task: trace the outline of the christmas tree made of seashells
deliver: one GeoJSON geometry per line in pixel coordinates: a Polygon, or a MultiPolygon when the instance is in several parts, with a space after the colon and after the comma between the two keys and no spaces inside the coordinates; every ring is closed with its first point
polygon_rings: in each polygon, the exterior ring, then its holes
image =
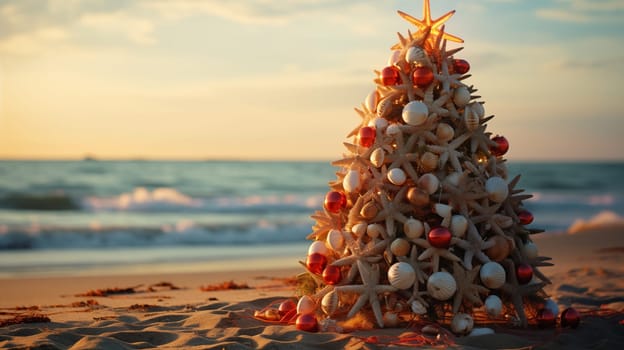
{"type": "Polygon", "coordinates": [[[453,10],[435,20],[431,18],[429,0],[424,0],[424,19],[418,19],[399,11],[401,17],[416,26],[416,31],[398,35],[399,42],[392,47],[388,65],[376,72],[375,88],[356,111],[362,121],[349,133],[343,158],[331,163],[338,168],[337,180],[330,182],[323,209],[312,214],[315,223],[308,239],[312,240],[304,265],[314,286],[299,298],[297,328],[311,330],[348,320],[359,314],[379,327],[397,326],[414,319],[421,319],[449,324],[454,332],[460,334],[469,332],[475,322],[505,322],[525,327],[536,319],[536,309],[549,303],[542,289],[549,281],[537,268],[550,265],[546,257],[540,257],[531,235],[542,231],[529,228],[534,216],[523,208],[523,201],[531,197],[516,187],[520,177],[508,178],[504,156],[509,148],[508,140],[487,131],[487,124],[494,116],[486,116],[483,103],[468,79],[470,66],[466,60],[456,57],[462,48],[449,48],[450,42],[461,43],[462,39],[446,32],[443,24],[453,15],[453,10]]]}

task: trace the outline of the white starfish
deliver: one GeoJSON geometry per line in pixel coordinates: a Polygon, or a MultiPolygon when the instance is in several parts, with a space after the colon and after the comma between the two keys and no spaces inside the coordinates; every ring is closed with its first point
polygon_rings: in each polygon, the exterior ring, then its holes
{"type": "Polygon", "coordinates": [[[343,266],[352,265],[344,281],[342,282],[347,283],[353,281],[358,271],[358,261],[365,261],[369,263],[374,263],[378,262],[382,259],[381,254],[387,247],[389,245],[387,240],[381,240],[376,242],[372,241],[365,245],[360,239],[357,240],[353,238],[352,234],[346,231],[342,231],[342,234],[345,240],[347,250],[350,252],[350,255],[345,256],[333,262],[331,265],[336,266],[343,266]]]}
{"type": "MultiPolygon", "coordinates": [[[[439,266],[440,258],[444,258],[451,261],[455,261],[460,262],[460,258],[458,257],[449,250],[445,248],[437,248],[432,246],[426,239],[420,238],[415,238],[417,239],[412,239],[412,241],[426,250],[418,256],[418,260],[421,261],[428,259],[431,259],[432,272],[436,272],[439,271],[439,266]]],[[[451,240],[450,245],[454,245],[458,243],[460,239],[456,237],[452,237],[451,240]]]]}
{"type": "Polygon", "coordinates": [[[459,158],[464,156],[463,152],[457,151],[457,148],[461,146],[470,136],[469,134],[464,134],[451,141],[450,143],[444,142],[439,145],[428,145],[427,147],[430,151],[439,155],[439,168],[442,170],[449,160],[455,171],[460,172],[463,170],[460,163],[459,158]]]}
{"type": "Polygon", "coordinates": [[[490,248],[494,245],[494,241],[484,241],[477,229],[470,219],[468,221],[467,240],[462,240],[457,242],[456,245],[464,250],[463,266],[470,271],[473,267],[472,264],[473,258],[477,258],[480,262],[484,264],[490,261],[490,259],[483,251],[490,248]]]}

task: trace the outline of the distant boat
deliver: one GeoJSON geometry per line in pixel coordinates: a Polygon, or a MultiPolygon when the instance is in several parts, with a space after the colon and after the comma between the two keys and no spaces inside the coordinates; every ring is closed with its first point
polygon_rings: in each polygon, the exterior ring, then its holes
{"type": "Polygon", "coordinates": [[[83,157],[82,161],[98,161],[98,160],[95,156],[91,155],[87,155],[83,157]]]}

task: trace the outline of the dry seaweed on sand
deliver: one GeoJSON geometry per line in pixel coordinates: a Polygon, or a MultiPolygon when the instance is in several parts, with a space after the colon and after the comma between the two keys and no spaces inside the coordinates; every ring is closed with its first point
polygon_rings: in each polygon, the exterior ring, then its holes
{"type": "Polygon", "coordinates": [[[217,291],[228,290],[249,289],[253,289],[245,283],[241,283],[239,284],[237,283],[232,280],[229,281],[226,281],[218,284],[214,284],[202,286],[200,288],[201,291],[217,291]]]}

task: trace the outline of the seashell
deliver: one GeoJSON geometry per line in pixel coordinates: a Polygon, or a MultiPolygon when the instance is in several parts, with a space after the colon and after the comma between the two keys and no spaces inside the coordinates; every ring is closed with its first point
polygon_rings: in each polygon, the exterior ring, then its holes
{"type": "Polygon", "coordinates": [[[493,242],[494,245],[486,250],[485,252],[488,257],[493,260],[499,262],[505,259],[510,254],[513,249],[513,242],[501,236],[497,235],[492,237],[487,240],[489,242],[493,242]]]}
{"type": "Polygon", "coordinates": [[[437,169],[438,165],[439,158],[436,154],[429,152],[424,152],[420,159],[420,164],[424,171],[425,172],[429,172],[434,170],[437,169]]]}
{"type": "Polygon", "coordinates": [[[396,256],[405,256],[410,252],[411,246],[410,242],[406,240],[401,238],[396,238],[391,244],[390,249],[392,253],[396,256]]]}
{"type": "Polygon", "coordinates": [[[308,314],[313,313],[316,311],[316,307],[317,307],[316,303],[310,296],[304,295],[299,299],[297,306],[297,314],[301,315],[304,314],[308,314]]]}
{"type": "Polygon", "coordinates": [[[413,126],[417,126],[423,124],[427,119],[429,113],[428,108],[423,102],[419,101],[411,101],[403,107],[402,115],[402,119],[408,124],[413,126]]]}
{"type": "Polygon", "coordinates": [[[395,65],[400,62],[400,60],[404,57],[401,57],[401,51],[399,50],[393,50],[388,60],[388,66],[391,66],[395,65]]]}
{"type": "Polygon", "coordinates": [[[472,112],[470,108],[465,108],[464,111],[463,115],[464,119],[464,123],[466,127],[469,131],[473,131],[477,129],[478,128],[480,123],[480,119],[476,114],[472,112]]]}
{"type": "Polygon", "coordinates": [[[388,126],[386,130],[386,134],[389,136],[393,136],[398,134],[402,132],[399,124],[397,124],[393,123],[388,126]]]}
{"type": "Polygon", "coordinates": [[[376,113],[378,117],[383,118],[389,115],[392,110],[393,105],[394,101],[391,95],[382,99],[378,102],[376,110],[376,113]]]}
{"type": "Polygon", "coordinates": [[[474,103],[470,103],[469,106],[471,110],[479,119],[484,117],[485,115],[483,104],[478,102],[472,102],[474,103]]]}
{"type": "Polygon", "coordinates": [[[421,237],[424,232],[424,228],[423,223],[419,220],[412,218],[408,218],[410,219],[407,219],[403,226],[404,230],[404,232],[407,238],[413,239],[421,237]]]}
{"type": "Polygon", "coordinates": [[[473,330],[466,336],[478,336],[491,334],[495,334],[495,332],[493,329],[485,327],[481,327],[477,328],[473,328],[473,330]]]}
{"type": "Polygon", "coordinates": [[[374,128],[377,130],[384,130],[388,125],[388,121],[384,118],[376,117],[369,123],[372,124],[368,126],[376,127],[374,128]]]}
{"type": "Polygon", "coordinates": [[[323,297],[321,301],[321,308],[323,312],[327,315],[331,317],[333,313],[337,310],[339,303],[338,293],[334,290],[332,290],[323,297]]]}
{"type": "Polygon", "coordinates": [[[457,288],[456,282],[454,278],[449,272],[440,271],[432,274],[427,281],[427,290],[430,296],[438,300],[444,301],[452,297],[455,292],[457,288]]]}
{"type": "Polygon", "coordinates": [[[344,238],[341,231],[334,229],[333,229],[328,232],[328,234],[326,238],[326,243],[333,251],[338,252],[344,245],[344,238]]]}
{"type": "Polygon", "coordinates": [[[398,168],[393,168],[388,171],[387,176],[388,179],[392,184],[400,186],[401,185],[407,180],[405,172],[402,169],[398,168]]]}
{"type": "Polygon", "coordinates": [[[310,246],[308,250],[308,255],[311,255],[315,253],[318,253],[324,256],[327,256],[330,252],[324,241],[314,241],[310,246]]]}
{"type": "Polygon", "coordinates": [[[350,193],[357,192],[360,188],[361,183],[359,171],[352,169],[348,171],[343,180],[343,187],[346,191],[350,193]]]}
{"type": "Polygon", "coordinates": [[[508,186],[504,179],[497,176],[489,178],[486,182],[485,187],[489,199],[493,201],[498,203],[502,202],[507,198],[508,194],[508,186]]]}
{"type": "Polygon", "coordinates": [[[455,237],[463,238],[467,229],[468,222],[466,218],[462,215],[453,215],[451,218],[450,230],[455,237]]]}
{"type": "Polygon", "coordinates": [[[391,327],[396,327],[399,323],[399,318],[397,313],[395,312],[388,311],[384,313],[383,318],[383,322],[384,326],[391,327]]]}
{"type": "Polygon", "coordinates": [[[482,266],[480,270],[480,277],[483,284],[488,288],[493,289],[497,289],[501,287],[505,282],[506,278],[506,274],[504,268],[499,263],[495,262],[488,262],[482,266]]]}
{"type": "Polygon", "coordinates": [[[452,213],[452,207],[448,205],[440,203],[436,203],[434,206],[434,212],[438,215],[443,218],[451,217],[452,213]]]}
{"type": "Polygon", "coordinates": [[[453,318],[451,322],[451,329],[454,333],[462,335],[467,334],[473,329],[474,324],[474,320],[470,315],[463,313],[457,313],[453,318]]]}
{"type": "Polygon", "coordinates": [[[357,237],[361,237],[366,233],[368,224],[364,222],[360,222],[352,226],[351,230],[357,237]]]}
{"type": "Polygon", "coordinates": [[[384,164],[385,156],[384,150],[381,148],[377,148],[371,153],[370,158],[370,160],[373,165],[374,166],[378,168],[382,166],[384,164]]]}
{"type": "Polygon", "coordinates": [[[392,265],[388,270],[387,274],[390,284],[394,287],[398,289],[407,289],[413,286],[416,279],[416,275],[414,270],[410,264],[403,262],[399,262],[392,265]]]}
{"type": "Polygon", "coordinates": [[[414,314],[421,315],[427,313],[427,309],[423,303],[417,300],[413,300],[411,304],[411,309],[414,314]]]}
{"type": "Polygon", "coordinates": [[[367,227],[367,235],[372,238],[376,238],[380,236],[380,235],[383,237],[387,235],[383,226],[379,224],[369,224],[367,227]]]}
{"type": "Polygon", "coordinates": [[[272,321],[277,321],[281,319],[281,317],[278,309],[270,308],[264,312],[264,319],[272,321]]]}
{"type": "Polygon", "coordinates": [[[409,63],[410,64],[421,64],[426,63],[427,56],[423,49],[419,46],[411,46],[407,51],[405,55],[405,61],[409,63]]]}
{"type": "Polygon", "coordinates": [[[528,259],[534,259],[538,257],[538,250],[537,245],[530,241],[523,245],[522,250],[523,255],[528,259]]]}
{"type": "Polygon", "coordinates": [[[360,211],[360,215],[365,218],[367,219],[371,219],[375,217],[378,214],[379,210],[375,203],[376,202],[371,201],[364,204],[364,205],[360,211]]]}
{"type": "Polygon", "coordinates": [[[365,106],[371,113],[375,113],[376,111],[377,105],[379,101],[379,94],[376,90],[372,90],[367,96],[365,102],[365,106]]]}
{"type": "Polygon", "coordinates": [[[424,189],[427,193],[432,194],[436,192],[438,190],[440,183],[439,179],[433,174],[429,173],[427,173],[423,175],[418,179],[417,184],[420,188],[424,189]]]}
{"type": "Polygon", "coordinates": [[[429,194],[424,190],[416,187],[413,187],[408,190],[407,195],[406,195],[408,200],[413,204],[419,206],[424,206],[428,204],[430,200],[429,194]]]}
{"type": "Polygon", "coordinates": [[[453,128],[453,127],[448,124],[444,123],[439,123],[436,130],[436,135],[440,141],[445,142],[449,141],[454,138],[455,132],[453,128]]]}
{"type": "Polygon", "coordinates": [[[502,302],[500,298],[498,296],[494,295],[489,295],[485,300],[484,305],[485,309],[489,316],[495,318],[501,315],[502,311],[502,302]]]}
{"type": "Polygon", "coordinates": [[[465,86],[461,86],[454,90],[453,101],[457,107],[463,107],[465,106],[469,103],[471,98],[469,90],[465,86]]]}
{"type": "Polygon", "coordinates": [[[559,312],[559,307],[555,301],[551,299],[546,299],[544,304],[544,308],[550,310],[553,314],[555,318],[558,316],[559,312]]]}
{"type": "Polygon", "coordinates": [[[462,173],[458,172],[453,172],[449,174],[448,174],[444,180],[444,182],[456,187],[459,186],[460,178],[461,180],[462,173]]]}

